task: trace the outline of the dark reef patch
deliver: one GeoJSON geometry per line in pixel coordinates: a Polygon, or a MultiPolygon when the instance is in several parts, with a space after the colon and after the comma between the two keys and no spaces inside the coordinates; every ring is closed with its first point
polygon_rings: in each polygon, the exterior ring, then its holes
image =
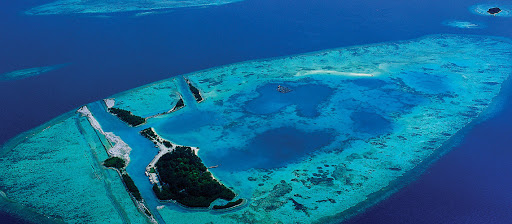
{"type": "Polygon", "coordinates": [[[279,184],[275,185],[269,195],[263,198],[256,200],[255,201],[254,206],[256,206],[262,208],[267,212],[275,210],[282,206],[286,203],[284,196],[291,192],[292,188],[291,184],[290,184],[283,180],[279,183],[279,184]]]}

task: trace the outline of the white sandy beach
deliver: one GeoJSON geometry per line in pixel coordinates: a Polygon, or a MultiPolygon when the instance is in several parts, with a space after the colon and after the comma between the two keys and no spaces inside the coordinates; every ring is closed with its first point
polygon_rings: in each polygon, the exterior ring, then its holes
{"type": "Polygon", "coordinates": [[[343,72],[332,70],[312,70],[310,71],[301,71],[297,72],[295,76],[303,76],[320,74],[325,75],[338,75],[345,76],[364,77],[373,77],[379,74],[380,73],[374,72],[376,73],[367,73],[347,72],[343,72]]]}
{"type": "Polygon", "coordinates": [[[92,127],[97,130],[106,137],[106,139],[114,146],[108,150],[108,154],[112,157],[119,157],[124,159],[127,166],[131,160],[129,155],[132,149],[118,136],[111,132],[104,132],[101,126],[90,111],[87,106],[83,106],[77,111],[87,117],[92,127]]]}

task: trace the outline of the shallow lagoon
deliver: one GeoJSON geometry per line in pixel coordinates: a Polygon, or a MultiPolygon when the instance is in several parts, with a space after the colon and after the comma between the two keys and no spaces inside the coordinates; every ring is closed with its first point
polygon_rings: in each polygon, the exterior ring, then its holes
{"type": "Polygon", "coordinates": [[[252,168],[257,169],[273,169],[283,167],[292,162],[295,162],[301,158],[319,149],[323,146],[328,144],[333,139],[329,132],[317,132],[309,133],[288,127],[281,128],[270,130],[258,135],[249,141],[247,147],[242,149],[237,149],[221,148],[209,154],[202,154],[202,158],[206,159],[211,163],[220,165],[218,169],[229,171],[234,171],[247,170],[252,168]]]}
{"type": "Polygon", "coordinates": [[[289,83],[280,84],[276,83],[270,83],[257,89],[259,96],[256,98],[246,103],[244,107],[247,111],[257,114],[271,114],[291,105],[296,105],[299,112],[302,116],[309,117],[314,117],[319,115],[317,109],[322,101],[324,101],[332,94],[332,90],[326,86],[308,84],[304,85],[289,83]],[[291,87],[292,92],[286,93],[282,93],[276,90],[277,86],[291,87]]]}
{"type": "MultiPolygon", "coordinates": [[[[286,223],[337,220],[347,209],[375,202],[366,200],[367,196],[383,189],[393,189],[388,185],[414,167],[425,162],[447,140],[484,111],[500,90],[500,84],[510,75],[512,68],[506,63],[511,59],[512,45],[505,39],[471,36],[435,35],[416,40],[339,49],[267,60],[245,62],[221,67],[186,75],[203,93],[205,101],[197,105],[179,80],[178,88],[188,106],[176,112],[150,119],[144,127],[130,128],[106,112],[101,102],[90,104],[91,110],[105,129],[122,137],[132,148],[131,160],[128,170],[154,213],[160,214],[162,222],[189,223],[191,219],[199,223],[236,223],[245,221],[255,223],[286,223]],[[165,208],[156,210],[157,202],[151,192],[149,183],[142,170],[157,152],[150,142],[138,135],[138,130],[151,126],[165,138],[177,143],[200,147],[199,154],[207,166],[221,165],[211,172],[219,179],[249,201],[248,205],[228,213],[214,213],[206,211],[188,211],[174,204],[165,204],[165,208]],[[271,92],[276,83],[285,83],[301,94],[318,94],[305,105],[291,92],[284,96],[271,92]],[[263,164],[262,169],[247,169],[243,163],[227,162],[226,168],[220,162],[249,156],[248,152],[256,152],[256,165],[263,164]],[[287,146],[284,156],[268,153],[274,150],[275,143],[287,146]],[[294,147],[297,137],[309,147],[294,147]],[[303,92],[300,86],[315,89],[303,92]],[[293,201],[302,205],[300,210],[293,201]],[[302,153],[297,157],[294,149],[302,153]],[[268,106],[276,102],[278,107],[268,106]]],[[[0,160],[10,166],[18,164],[17,160],[0,160]]],[[[24,191],[13,188],[7,196],[24,191]]],[[[80,219],[70,211],[68,220],[80,219]]],[[[4,181],[1,188],[10,188],[9,183],[4,181]]]]}

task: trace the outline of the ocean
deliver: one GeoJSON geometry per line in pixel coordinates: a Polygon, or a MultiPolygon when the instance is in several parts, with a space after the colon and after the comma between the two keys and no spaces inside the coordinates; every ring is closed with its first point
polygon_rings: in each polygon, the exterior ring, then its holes
{"type": "MultiPolygon", "coordinates": [[[[108,18],[94,15],[72,15],[28,16],[23,11],[50,1],[0,1],[0,74],[20,69],[68,63],[66,67],[41,75],[20,80],[0,82],[0,144],[19,134],[80,106],[132,88],[174,76],[217,66],[254,59],[267,58],[348,46],[412,39],[426,35],[443,33],[488,35],[512,38],[511,26],[512,18],[475,15],[468,9],[481,1],[364,1],[250,0],[219,6],[173,9],[166,13],[135,17],[130,13],[110,14],[108,18]],[[450,20],[466,21],[486,25],[480,29],[465,29],[443,25],[450,20]]],[[[436,162],[414,181],[385,200],[350,220],[346,223],[506,223],[512,218],[510,201],[512,180],[506,172],[512,167],[510,147],[512,99],[504,98],[501,110],[469,131],[461,143],[436,162]]],[[[16,215],[2,213],[0,223],[23,223],[16,215]]]]}

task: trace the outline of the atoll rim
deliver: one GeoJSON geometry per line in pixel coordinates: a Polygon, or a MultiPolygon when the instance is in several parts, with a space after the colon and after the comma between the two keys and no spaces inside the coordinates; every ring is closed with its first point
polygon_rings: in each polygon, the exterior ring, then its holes
{"type": "Polygon", "coordinates": [[[208,0],[186,0],[182,1],[166,0],[124,0],[108,1],[86,0],[57,0],[57,1],[35,7],[24,12],[29,15],[46,15],[69,14],[105,14],[125,12],[136,12],[136,16],[155,14],[168,12],[170,8],[199,7],[222,5],[241,1],[243,0],[216,0],[212,1],[208,0]]]}
{"type": "Polygon", "coordinates": [[[4,148],[0,158],[0,188],[7,197],[44,215],[70,223],[192,223],[291,223],[312,223],[328,220],[340,220],[361,205],[375,203],[394,190],[394,184],[408,182],[407,174],[418,167],[429,163],[444,145],[488,109],[502,89],[502,85],[512,73],[512,43],[506,38],[459,35],[432,35],[418,39],[342,48],[276,58],[243,62],[191,73],[134,89],[103,100],[90,103],[26,135],[4,148]],[[116,105],[128,114],[134,113],[145,117],[145,123],[133,125],[111,111],[116,105]],[[69,203],[78,196],[80,200],[69,203]]]}

